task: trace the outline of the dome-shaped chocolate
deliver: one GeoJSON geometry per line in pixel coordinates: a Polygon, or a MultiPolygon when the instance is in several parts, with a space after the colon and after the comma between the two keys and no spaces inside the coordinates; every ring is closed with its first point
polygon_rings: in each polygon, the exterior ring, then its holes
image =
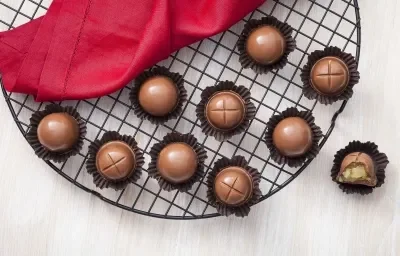
{"type": "Polygon", "coordinates": [[[195,173],[197,169],[198,161],[197,155],[193,148],[189,144],[177,142],[169,144],[162,149],[158,156],[157,163],[157,169],[161,176],[166,180],[172,183],[178,184],[186,181],[190,179],[195,173]]]}
{"type": "Polygon", "coordinates": [[[136,163],[135,154],[133,150],[129,145],[122,141],[112,141],[103,145],[99,150],[96,155],[96,165],[97,169],[101,175],[107,179],[112,180],[120,180],[124,179],[129,176],[136,167],[136,163]]]}
{"type": "Polygon", "coordinates": [[[138,96],[139,103],[146,112],[154,116],[165,116],[174,110],[178,102],[179,95],[177,87],[171,79],[165,76],[157,76],[148,79],[141,85],[138,96]]]}
{"type": "Polygon", "coordinates": [[[253,192],[252,178],[250,176],[247,171],[240,167],[232,166],[224,169],[220,172],[217,175],[214,182],[214,188],[215,194],[219,201],[224,204],[232,206],[236,206],[241,205],[247,202],[251,196],[253,192]]]}
{"type": "Polygon", "coordinates": [[[70,115],[66,113],[53,113],[44,117],[39,123],[37,130],[37,134],[39,142],[47,149],[54,152],[65,152],[73,148],[79,139],[79,126],[77,121],[70,115]]]}
{"type": "Polygon", "coordinates": [[[251,57],[255,61],[261,64],[266,65],[272,64],[276,62],[284,55],[286,46],[286,42],[284,37],[280,31],[276,28],[270,25],[266,25],[255,29],[251,32],[246,42],[246,51],[251,57]]]}
{"type": "Polygon", "coordinates": [[[308,123],[303,119],[299,117],[288,117],[279,122],[275,128],[273,132],[273,143],[282,155],[289,157],[295,157],[300,156],[304,154],[309,150],[313,143],[313,138],[312,131],[308,123]]]}
{"type": "Polygon", "coordinates": [[[316,62],[312,68],[310,77],[312,86],[319,94],[326,95],[337,95],[343,92],[346,88],[349,82],[349,71],[347,66],[340,58],[336,57],[325,57],[316,62]]]}
{"type": "Polygon", "coordinates": [[[233,92],[229,91],[223,91],[217,93],[210,98],[206,106],[206,117],[209,123],[215,128],[221,130],[231,130],[235,128],[242,123],[245,116],[245,107],[243,99],[237,94],[233,92]]]}

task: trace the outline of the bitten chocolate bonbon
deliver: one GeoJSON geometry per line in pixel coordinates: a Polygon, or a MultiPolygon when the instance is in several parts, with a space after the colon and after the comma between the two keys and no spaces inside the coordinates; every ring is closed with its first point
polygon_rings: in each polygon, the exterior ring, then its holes
{"type": "Polygon", "coordinates": [[[30,127],[26,137],[29,143],[33,148],[37,156],[45,160],[51,160],[55,162],[64,162],[70,157],[79,153],[82,148],[84,138],[86,134],[86,124],[75,109],[71,107],[64,107],[57,104],[51,104],[46,106],[44,110],[35,112],[30,119],[30,127]]]}
{"type": "Polygon", "coordinates": [[[174,132],[168,134],[158,143],[154,144],[150,151],[151,161],[149,165],[148,172],[149,176],[157,180],[161,188],[168,191],[175,190],[183,192],[190,190],[194,183],[200,180],[204,174],[204,162],[207,157],[206,150],[199,144],[194,136],[190,134],[182,134],[174,132]]]}
{"type": "Polygon", "coordinates": [[[386,177],[385,169],[389,162],[386,154],[380,152],[377,145],[372,142],[368,142],[352,141],[344,148],[338,151],[335,155],[331,172],[331,176],[333,181],[339,184],[339,188],[344,192],[348,194],[358,193],[364,195],[372,193],[375,188],[383,185],[386,177]]]}
{"type": "Polygon", "coordinates": [[[338,181],[342,183],[357,184],[369,186],[374,187],[377,182],[374,165],[372,158],[368,155],[364,153],[360,152],[354,152],[347,155],[343,160],[341,164],[340,171],[336,179],[338,181]]]}
{"type": "Polygon", "coordinates": [[[144,159],[142,151],[138,148],[136,140],[132,137],[128,135],[120,135],[118,132],[110,131],[103,134],[102,138],[96,140],[89,145],[88,158],[86,165],[87,172],[93,176],[93,181],[97,187],[101,188],[101,189],[110,187],[116,190],[121,190],[131,183],[135,183],[140,177],[142,173],[142,167],[144,163],[144,159]]]}

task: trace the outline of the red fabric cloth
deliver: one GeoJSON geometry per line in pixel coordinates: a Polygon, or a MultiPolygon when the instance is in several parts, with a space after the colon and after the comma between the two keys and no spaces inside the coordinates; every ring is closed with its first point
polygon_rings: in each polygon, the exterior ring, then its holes
{"type": "Polygon", "coordinates": [[[11,31],[0,33],[0,68],[5,88],[9,91],[25,93],[34,95],[37,101],[84,99],[103,96],[114,92],[127,84],[145,69],[168,57],[173,52],[183,47],[226,30],[266,0],[117,0],[54,0],[46,15],[11,31]]]}

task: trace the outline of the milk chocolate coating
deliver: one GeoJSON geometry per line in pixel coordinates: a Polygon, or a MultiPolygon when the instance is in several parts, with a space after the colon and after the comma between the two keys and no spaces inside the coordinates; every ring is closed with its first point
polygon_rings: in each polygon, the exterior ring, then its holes
{"type": "Polygon", "coordinates": [[[257,62],[261,64],[266,65],[272,64],[276,62],[284,55],[286,46],[286,41],[284,37],[280,31],[276,27],[266,25],[255,29],[251,32],[247,40],[246,45],[246,49],[248,54],[257,62]]]}
{"type": "Polygon", "coordinates": [[[120,141],[112,141],[103,145],[99,150],[96,155],[96,165],[97,169],[102,176],[107,179],[116,181],[124,179],[130,175],[134,170],[136,166],[135,153],[129,145],[124,142],[120,141]]]}
{"type": "Polygon", "coordinates": [[[375,186],[377,183],[377,178],[376,176],[374,164],[372,158],[368,155],[364,153],[360,152],[353,152],[345,157],[342,162],[341,165],[340,171],[337,177],[337,181],[344,183],[354,184],[370,186],[375,186]],[[339,179],[343,174],[346,170],[346,168],[356,167],[354,166],[362,166],[364,169],[367,175],[367,177],[358,179],[354,181],[349,181],[343,180],[343,181],[339,179]]]}
{"type": "Polygon", "coordinates": [[[310,77],[312,86],[319,94],[326,95],[337,95],[343,92],[346,88],[349,82],[349,71],[347,66],[340,58],[334,57],[325,57],[316,62],[312,68],[310,77]]]}
{"type": "Polygon", "coordinates": [[[222,130],[231,130],[235,128],[242,123],[245,117],[245,104],[242,98],[237,94],[233,92],[229,91],[225,91],[214,94],[211,98],[206,105],[205,114],[208,121],[214,128],[222,130]]]}
{"type": "Polygon", "coordinates": [[[273,132],[273,142],[275,146],[279,151],[283,155],[289,157],[295,157],[300,156],[306,153],[311,147],[313,142],[313,138],[312,131],[308,123],[303,119],[299,117],[288,117],[279,122],[275,128],[273,132]]]}
{"type": "Polygon", "coordinates": [[[147,79],[140,88],[139,93],[138,99],[140,104],[145,111],[154,116],[164,116],[168,114],[173,111],[177,104],[178,100],[178,91],[177,87],[171,79],[167,77],[163,76],[158,76],[147,79]]]}
{"type": "Polygon", "coordinates": [[[37,133],[38,138],[40,143],[47,149],[54,152],[65,152],[73,148],[73,147],[77,142],[79,138],[79,126],[77,121],[70,115],[66,113],[53,113],[44,117],[40,122],[38,126],[37,133]]]}
{"type": "Polygon", "coordinates": [[[188,180],[193,176],[197,169],[198,161],[197,155],[193,148],[187,144],[178,142],[169,144],[161,150],[157,160],[157,168],[161,176],[166,180],[170,182],[175,184],[182,183],[188,180]]]}
{"type": "Polygon", "coordinates": [[[238,206],[243,204],[247,202],[250,198],[253,192],[253,186],[252,179],[248,173],[241,167],[232,166],[224,169],[220,172],[217,175],[214,182],[214,188],[215,194],[218,200],[222,203],[232,206],[238,206]]]}

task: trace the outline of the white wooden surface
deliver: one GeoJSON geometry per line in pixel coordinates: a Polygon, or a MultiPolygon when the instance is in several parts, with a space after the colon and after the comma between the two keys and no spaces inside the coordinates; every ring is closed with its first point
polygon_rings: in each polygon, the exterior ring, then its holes
{"type": "Polygon", "coordinates": [[[352,99],[338,120],[336,128],[318,157],[294,182],[266,201],[252,208],[251,214],[246,219],[226,218],[192,221],[168,221],[136,215],[109,205],[75,187],[53,171],[43,162],[36,157],[17,129],[4,100],[0,100],[0,172],[0,255],[393,255],[400,255],[400,156],[399,149],[400,139],[399,86],[400,30],[400,4],[395,0],[360,0],[362,20],[362,55],[360,63],[361,81],[352,99]],[[391,162],[387,169],[386,184],[369,196],[344,195],[330,179],[328,174],[334,153],[353,139],[376,141],[380,150],[387,154],[391,162]]]}

